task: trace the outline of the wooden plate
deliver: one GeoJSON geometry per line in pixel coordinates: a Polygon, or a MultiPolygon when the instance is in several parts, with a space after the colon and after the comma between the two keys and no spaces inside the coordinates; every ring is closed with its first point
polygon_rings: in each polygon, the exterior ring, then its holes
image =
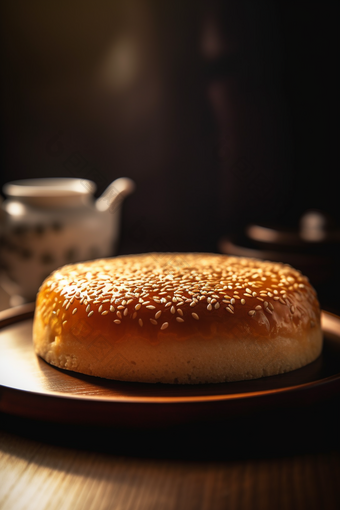
{"type": "Polygon", "coordinates": [[[321,356],[314,362],[305,367],[286,374],[249,381],[221,384],[193,385],[172,385],[127,383],[96,378],[62,370],[51,366],[36,356],[32,344],[32,324],[34,305],[30,304],[0,313],[0,411],[25,417],[63,423],[102,424],[129,427],[152,427],[188,424],[200,422],[220,422],[236,416],[248,415],[263,409],[304,406],[319,402],[340,393],[340,318],[327,312],[322,312],[322,322],[324,334],[324,348],[321,356]]]}

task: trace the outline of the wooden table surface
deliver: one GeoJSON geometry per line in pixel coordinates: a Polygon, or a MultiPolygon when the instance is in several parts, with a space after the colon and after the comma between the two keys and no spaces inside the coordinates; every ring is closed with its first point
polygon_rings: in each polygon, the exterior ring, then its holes
{"type": "Polygon", "coordinates": [[[340,421],[338,417],[340,395],[334,395],[326,400],[266,410],[252,409],[221,423],[196,423],[190,426],[162,427],[125,429],[99,426],[62,424],[0,413],[0,510],[106,510],[244,510],[340,510],[340,421]]]}
{"type": "Polygon", "coordinates": [[[123,430],[103,427],[63,425],[0,414],[0,508],[7,510],[59,510],[69,509],[156,510],[285,509],[327,510],[340,508],[340,431],[337,409],[340,403],[338,397],[328,401],[300,409],[279,409],[242,416],[220,425],[198,424],[187,429],[182,427],[147,430],[123,430]]]}

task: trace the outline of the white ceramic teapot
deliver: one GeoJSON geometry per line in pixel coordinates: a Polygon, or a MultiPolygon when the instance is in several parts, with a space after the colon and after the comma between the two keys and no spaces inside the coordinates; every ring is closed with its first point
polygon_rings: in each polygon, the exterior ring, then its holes
{"type": "Polygon", "coordinates": [[[2,202],[0,212],[0,261],[6,276],[13,284],[22,298],[27,301],[34,300],[38,289],[44,278],[51,272],[64,264],[111,256],[115,253],[120,227],[120,212],[122,200],[134,190],[134,182],[128,178],[120,178],[114,181],[96,201],[93,196],[97,186],[90,180],[71,178],[45,178],[16,181],[5,184],[3,190],[7,198],[2,202]]]}

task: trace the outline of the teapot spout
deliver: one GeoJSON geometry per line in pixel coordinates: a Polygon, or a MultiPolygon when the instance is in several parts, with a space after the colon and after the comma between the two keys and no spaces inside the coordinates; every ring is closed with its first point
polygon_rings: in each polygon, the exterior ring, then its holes
{"type": "Polygon", "coordinates": [[[115,209],[121,205],[123,199],[134,191],[135,187],[134,181],[129,178],[122,177],[117,179],[111,183],[101,196],[97,200],[95,205],[97,209],[102,212],[107,211],[113,212],[115,209]]]}

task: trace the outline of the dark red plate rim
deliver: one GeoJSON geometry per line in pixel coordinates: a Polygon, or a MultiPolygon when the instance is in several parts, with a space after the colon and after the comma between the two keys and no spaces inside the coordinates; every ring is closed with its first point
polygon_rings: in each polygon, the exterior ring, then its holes
{"type": "MultiPolygon", "coordinates": [[[[259,406],[278,405],[297,405],[315,402],[340,393],[340,317],[329,312],[322,311],[322,324],[325,337],[325,353],[309,366],[290,373],[258,380],[235,383],[190,386],[168,385],[146,385],[135,383],[123,383],[103,380],[106,390],[110,391],[110,384],[115,390],[112,395],[80,395],[52,390],[48,392],[40,392],[21,389],[0,384],[0,411],[21,415],[63,421],[84,421],[98,423],[112,423],[121,425],[172,423],[178,423],[207,418],[206,413],[210,413],[209,419],[225,417],[255,409],[259,406]],[[296,381],[305,380],[309,370],[312,380],[288,384],[291,377],[296,381]]],[[[0,330],[27,320],[32,320],[34,312],[34,304],[29,304],[0,312],[0,330]]],[[[72,376],[97,385],[101,383],[100,379],[71,372],[72,376]]],[[[58,371],[64,378],[69,372],[49,367],[54,371],[58,371]]]]}

